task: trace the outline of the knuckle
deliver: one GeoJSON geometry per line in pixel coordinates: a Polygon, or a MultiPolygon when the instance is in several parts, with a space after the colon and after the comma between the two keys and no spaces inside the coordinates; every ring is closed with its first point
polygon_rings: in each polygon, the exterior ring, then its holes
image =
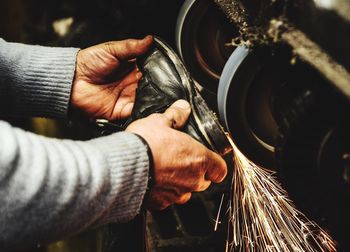
{"type": "Polygon", "coordinates": [[[208,165],[209,159],[208,155],[203,155],[205,154],[201,155],[198,157],[198,164],[199,166],[204,168],[205,167],[208,165]]]}
{"type": "Polygon", "coordinates": [[[126,46],[127,51],[130,51],[137,46],[137,41],[133,39],[129,39],[128,41],[127,39],[126,46]]]}
{"type": "Polygon", "coordinates": [[[199,178],[203,175],[207,168],[209,159],[208,158],[206,155],[198,155],[195,159],[192,165],[193,165],[194,170],[197,172],[197,177],[199,178]]]}
{"type": "Polygon", "coordinates": [[[204,191],[209,187],[211,182],[209,181],[205,181],[203,182],[200,184],[199,184],[198,188],[198,192],[203,191],[204,191]]]}
{"type": "Polygon", "coordinates": [[[187,203],[190,199],[191,197],[191,193],[187,193],[183,195],[175,202],[178,204],[183,204],[187,203]]]}
{"type": "Polygon", "coordinates": [[[191,191],[195,191],[196,192],[201,191],[201,184],[200,183],[196,183],[192,185],[191,191]]]}
{"type": "Polygon", "coordinates": [[[207,181],[203,186],[203,188],[202,186],[203,191],[209,188],[210,184],[211,186],[211,181],[207,181]]]}
{"type": "Polygon", "coordinates": [[[203,155],[200,155],[196,156],[188,157],[187,165],[186,165],[191,171],[191,175],[193,180],[197,182],[202,178],[206,170],[206,164],[207,160],[206,157],[202,156],[203,155]]]}
{"type": "Polygon", "coordinates": [[[154,120],[163,120],[163,118],[162,114],[158,113],[154,113],[150,115],[149,114],[148,118],[154,120]]]}

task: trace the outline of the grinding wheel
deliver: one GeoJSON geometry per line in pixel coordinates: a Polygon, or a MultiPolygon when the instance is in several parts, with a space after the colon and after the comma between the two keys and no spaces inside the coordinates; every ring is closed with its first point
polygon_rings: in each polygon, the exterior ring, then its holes
{"type": "Polygon", "coordinates": [[[217,7],[213,1],[209,0],[186,0],[183,5],[181,10],[178,16],[176,28],[176,43],[178,51],[186,66],[196,82],[201,86],[211,92],[216,94],[219,80],[222,70],[227,60],[235,47],[232,45],[231,41],[238,36],[238,32],[232,24],[228,20],[223,12],[217,7]]]}
{"type": "Polygon", "coordinates": [[[220,79],[217,98],[220,117],[224,124],[227,128],[238,147],[247,157],[259,165],[270,169],[274,169],[274,152],[275,140],[278,130],[278,126],[273,112],[274,90],[276,86],[280,85],[282,77],[282,70],[279,70],[280,64],[267,52],[251,51],[245,47],[239,46],[231,55],[225,66],[220,79]]]}

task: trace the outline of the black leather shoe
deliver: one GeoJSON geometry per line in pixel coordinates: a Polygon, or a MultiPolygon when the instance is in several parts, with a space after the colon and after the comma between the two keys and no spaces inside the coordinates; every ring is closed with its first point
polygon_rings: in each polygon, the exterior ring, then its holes
{"type": "Polygon", "coordinates": [[[160,38],[156,38],[153,47],[141,58],[137,59],[137,65],[143,76],[139,82],[136,94],[136,100],[129,123],[138,119],[146,117],[153,113],[162,113],[173,103],[179,99],[185,99],[190,103],[192,111],[191,115],[183,131],[187,133],[205,145],[209,148],[223,156],[232,150],[222,127],[199,93],[187,71],[183,64],[174,51],[164,42],[160,38]]]}

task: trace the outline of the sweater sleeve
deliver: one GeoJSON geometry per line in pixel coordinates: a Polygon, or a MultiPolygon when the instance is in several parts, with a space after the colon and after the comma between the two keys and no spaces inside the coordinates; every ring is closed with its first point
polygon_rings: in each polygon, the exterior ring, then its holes
{"type": "Polygon", "coordinates": [[[47,47],[21,44],[17,43],[9,43],[0,38],[0,115],[21,116],[30,117],[34,116],[56,118],[65,118],[67,113],[71,90],[71,87],[75,69],[76,55],[79,49],[75,48],[69,48],[47,47]]]}
{"type": "Polygon", "coordinates": [[[79,232],[89,227],[109,222],[123,222],[132,219],[139,212],[147,186],[149,162],[147,148],[138,136],[124,132],[84,142],[65,140],[51,139],[33,134],[14,127],[0,120],[0,251],[5,251],[21,246],[29,246],[60,239],[79,232]]]}

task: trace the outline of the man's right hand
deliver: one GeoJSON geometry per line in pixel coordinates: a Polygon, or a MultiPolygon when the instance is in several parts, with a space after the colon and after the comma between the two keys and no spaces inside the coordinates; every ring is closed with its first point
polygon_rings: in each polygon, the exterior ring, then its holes
{"type": "Polygon", "coordinates": [[[134,122],[127,127],[126,131],[137,134],[144,138],[152,151],[154,168],[154,183],[146,200],[146,207],[157,210],[165,208],[174,203],[183,204],[189,200],[192,192],[196,192],[203,191],[208,188],[211,182],[219,183],[225,178],[227,171],[226,163],[222,158],[188,135],[178,130],[184,126],[191,112],[190,106],[188,102],[184,100],[178,100],[162,114],[153,114],[143,119],[138,120],[134,122]]]}

